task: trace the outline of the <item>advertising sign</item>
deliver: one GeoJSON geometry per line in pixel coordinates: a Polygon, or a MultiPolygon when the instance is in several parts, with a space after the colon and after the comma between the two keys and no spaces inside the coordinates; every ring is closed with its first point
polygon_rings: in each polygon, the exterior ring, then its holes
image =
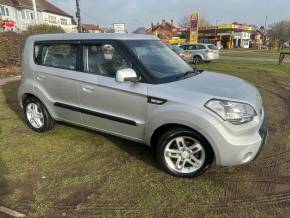
{"type": "Polygon", "coordinates": [[[125,24],[123,23],[114,23],[113,26],[115,34],[116,33],[125,33],[125,24]]]}
{"type": "Polygon", "coordinates": [[[199,13],[194,13],[191,15],[190,22],[190,42],[193,43],[197,43],[198,41],[198,36],[199,20],[199,13]]]}

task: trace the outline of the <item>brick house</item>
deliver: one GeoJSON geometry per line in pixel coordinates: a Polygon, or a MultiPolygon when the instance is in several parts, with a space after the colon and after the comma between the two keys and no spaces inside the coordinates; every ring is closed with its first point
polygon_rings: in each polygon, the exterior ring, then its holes
{"type": "Polygon", "coordinates": [[[163,19],[161,23],[157,22],[159,23],[155,24],[151,23],[151,27],[147,32],[148,34],[152,34],[157,36],[161,39],[166,41],[172,39],[172,37],[175,37],[177,33],[177,29],[174,25],[173,20],[172,20],[169,22],[167,22],[163,19]]]}

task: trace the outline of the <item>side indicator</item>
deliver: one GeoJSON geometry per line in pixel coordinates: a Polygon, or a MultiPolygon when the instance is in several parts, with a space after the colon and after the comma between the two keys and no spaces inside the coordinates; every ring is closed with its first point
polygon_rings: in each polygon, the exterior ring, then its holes
{"type": "Polygon", "coordinates": [[[159,98],[152,97],[148,96],[148,103],[154,104],[161,105],[167,102],[167,100],[159,98]]]}

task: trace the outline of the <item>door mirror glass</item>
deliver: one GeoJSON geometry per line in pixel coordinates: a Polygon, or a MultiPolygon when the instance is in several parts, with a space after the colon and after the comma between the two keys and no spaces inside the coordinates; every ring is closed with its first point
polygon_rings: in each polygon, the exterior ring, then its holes
{"type": "Polygon", "coordinates": [[[121,69],[117,71],[116,76],[116,81],[119,82],[123,82],[127,81],[136,82],[138,81],[138,78],[136,72],[131,68],[124,68],[126,69],[121,69]]]}

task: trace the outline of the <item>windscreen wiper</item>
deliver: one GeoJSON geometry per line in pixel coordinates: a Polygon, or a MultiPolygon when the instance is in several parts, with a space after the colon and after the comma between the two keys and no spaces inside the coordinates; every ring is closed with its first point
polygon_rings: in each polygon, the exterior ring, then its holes
{"type": "Polygon", "coordinates": [[[203,70],[200,70],[195,68],[191,71],[188,71],[184,73],[183,77],[186,77],[190,75],[193,76],[195,76],[203,72],[203,70]]]}

